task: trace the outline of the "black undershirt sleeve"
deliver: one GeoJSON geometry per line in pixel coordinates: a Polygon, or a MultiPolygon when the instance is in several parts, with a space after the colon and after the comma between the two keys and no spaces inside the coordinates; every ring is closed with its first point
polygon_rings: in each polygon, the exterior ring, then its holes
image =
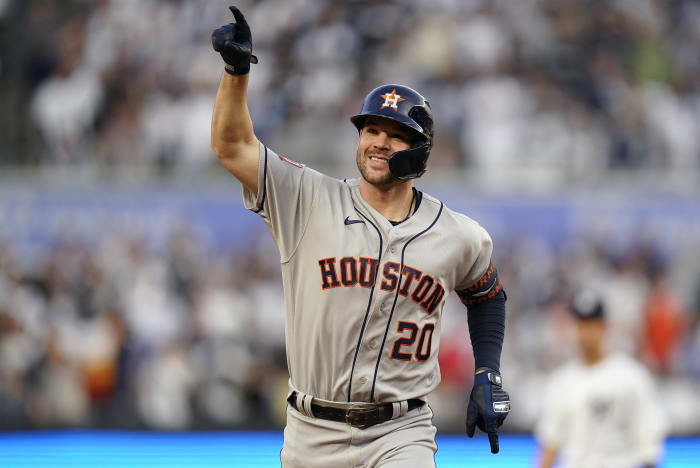
{"type": "Polygon", "coordinates": [[[468,323],[475,361],[475,369],[486,367],[500,372],[500,358],[504,339],[505,319],[505,309],[506,295],[502,289],[492,298],[485,302],[468,306],[468,323]]]}
{"type": "Polygon", "coordinates": [[[500,358],[503,344],[505,327],[505,305],[507,297],[498,276],[496,268],[491,264],[484,275],[471,287],[462,291],[457,291],[458,296],[467,307],[468,313],[468,323],[475,361],[475,369],[486,367],[500,372],[500,358]]]}

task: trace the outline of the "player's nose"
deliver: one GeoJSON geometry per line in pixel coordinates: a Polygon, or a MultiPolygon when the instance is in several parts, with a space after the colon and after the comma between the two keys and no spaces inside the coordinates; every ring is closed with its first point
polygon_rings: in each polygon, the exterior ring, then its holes
{"type": "Polygon", "coordinates": [[[382,131],[377,134],[375,139],[374,140],[373,144],[376,148],[383,149],[389,149],[390,144],[389,146],[390,140],[388,134],[382,131]]]}

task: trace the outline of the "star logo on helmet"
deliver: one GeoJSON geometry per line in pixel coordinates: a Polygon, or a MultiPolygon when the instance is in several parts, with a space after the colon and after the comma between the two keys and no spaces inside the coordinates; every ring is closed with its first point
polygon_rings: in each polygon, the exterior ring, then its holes
{"type": "Polygon", "coordinates": [[[384,103],[382,105],[380,109],[384,109],[386,107],[390,107],[398,111],[397,103],[406,100],[396,93],[396,89],[393,89],[391,93],[383,94],[379,96],[384,99],[384,103]]]}

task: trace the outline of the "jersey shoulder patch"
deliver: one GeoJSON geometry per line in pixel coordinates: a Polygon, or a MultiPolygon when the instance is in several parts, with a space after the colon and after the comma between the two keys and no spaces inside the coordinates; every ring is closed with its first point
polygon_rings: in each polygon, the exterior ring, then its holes
{"type": "Polygon", "coordinates": [[[279,159],[288,163],[294,166],[299,168],[303,168],[305,166],[304,165],[295,161],[289,159],[282,155],[278,155],[279,159]]]}

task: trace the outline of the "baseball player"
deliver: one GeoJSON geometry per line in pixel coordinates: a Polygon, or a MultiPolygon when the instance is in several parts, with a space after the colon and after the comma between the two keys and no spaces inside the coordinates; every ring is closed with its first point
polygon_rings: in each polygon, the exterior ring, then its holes
{"type": "Polygon", "coordinates": [[[245,101],[250,64],[258,61],[252,53],[252,34],[241,11],[231,6],[235,21],[212,32],[212,41],[225,63],[213,113],[211,145],[224,167],[242,182],[244,205],[262,217],[279,249],[285,299],[285,332],[289,379],[287,418],[281,457],[283,467],[433,467],[436,448],[432,413],[424,399],[440,382],[438,359],[441,316],[447,292],[455,290],[466,305],[477,370],[467,409],[467,433],[471,438],[477,426],[488,435],[493,454],[499,451],[497,430],[510,410],[509,395],[503,390],[499,370],[504,331],[506,297],[491,259],[492,241],[486,231],[474,221],[447,208],[442,202],[414,188],[412,180],[423,175],[433,142],[433,118],[429,103],[413,89],[399,85],[383,85],[370,92],[352,121],[360,133],[356,156],[361,178],[336,180],[278,154],[257,140],[245,101]]]}
{"type": "Polygon", "coordinates": [[[575,320],[577,336],[582,360],[565,366],[552,375],[543,400],[543,411],[536,427],[536,435],[541,445],[540,468],[550,468],[561,451],[565,467],[629,468],[636,467],[654,467],[661,454],[665,433],[665,419],[655,394],[652,378],[646,369],[625,355],[606,352],[604,344],[606,329],[604,304],[598,294],[592,290],[584,290],[574,297],[571,310],[575,320]]]}

